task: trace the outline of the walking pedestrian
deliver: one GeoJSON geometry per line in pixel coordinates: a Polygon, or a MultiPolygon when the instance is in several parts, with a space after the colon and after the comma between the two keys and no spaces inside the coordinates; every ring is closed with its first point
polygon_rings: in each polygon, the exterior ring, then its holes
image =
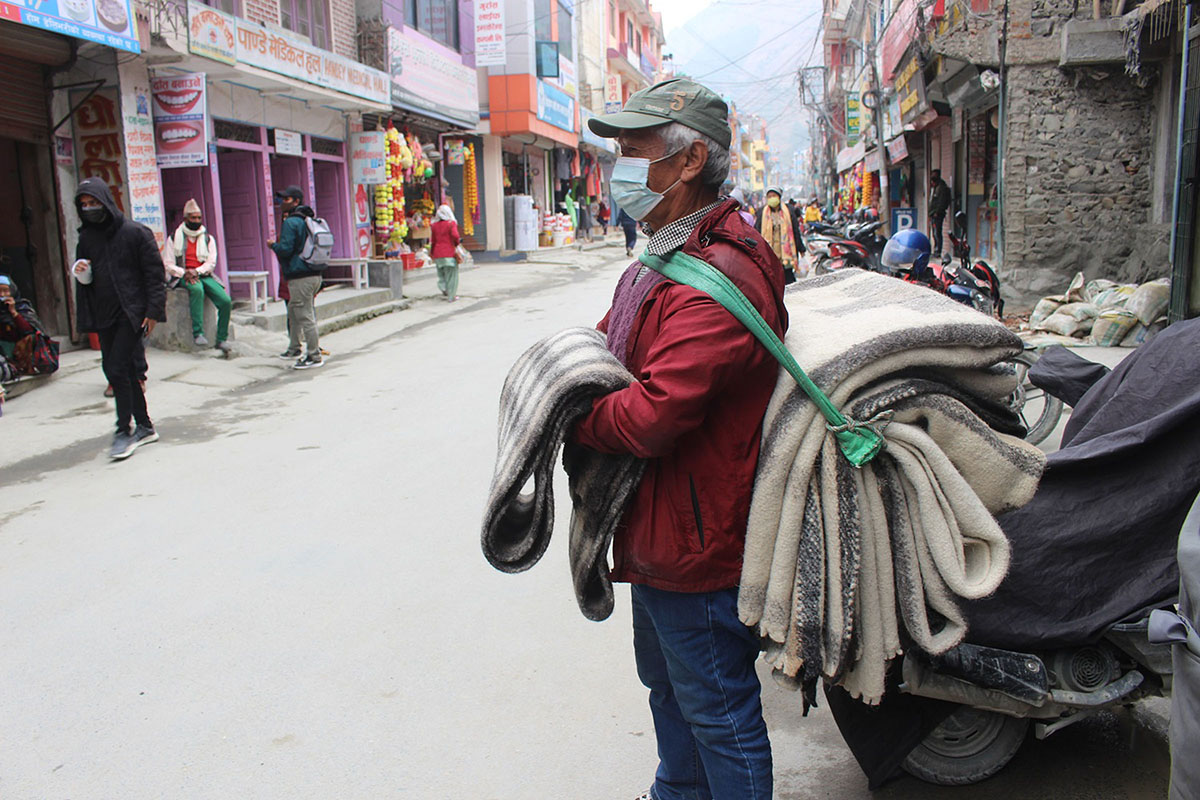
{"type": "Polygon", "coordinates": [[[610,209],[604,201],[600,201],[598,205],[598,212],[597,217],[602,229],[602,233],[606,238],[610,219],[610,209]]]}
{"type": "Polygon", "coordinates": [[[164,262],[169,278],[188,292],[194,344],[198,347],[208,347],[209,343],[204,334],[204,303],[207,295],[218,313],[215,348],[226,353],[231,349],[227,341],[232,304],[230,297],[214,273],[217,260],[217,244],[215,238],[208,233],[204,225],[202,212],[195,199],[189,199],[184,207],[184,221],[167,240],[164,247],[164,262]]]}
{"type": "Polygon", "coordinates": [[[165,300],[164,267],[154,236],[146,226],[126,218],[117,207],[108,186],[99,178],[87,178],[80,182],[74,199],[82,222],[72,271],[76,279],[76,308],[79,331],[97,333],[100,340],[103,370],[114,392],[117,424],[109,455],[114,461],[126,458],[141,446],[159,440],[149,415],[136,363],[140,341],[152,332],[157,322],[165,320],[165,300]]]}
{"type": "Polygon", "coordinates": [[[940,170],[936,169],[931,171],[931,188],[929,200],[930,236],[933,246],[933,258],[941,257],[943,242],[943,229],[945,217],[951,201],[951,193],[949,187],[942,179],[940,170]]]}
{"type": "Polygon", "coordinates": [[[637,242],[638,235],[637,228],[638,224],[636,220],[627,213],[624,208],[620,208],[617,219],[617,223],[622,228],[625,238],[626,257],[633,257],[633,250],[637,242]]]}
{"type": "MultiPolygon", "coordinates": [[[[737,591],[762,420],[779,371],[773,356],[715,299],[634,262],[619,280],[610,311],[598,327],[606,332],[608,347],[636,378],[628,387],[598,399],[573,432],[574,441],[601,452],[637,455],[647,461],[640,487],[614,539],[612,578],[632,583],[633,641],[638,675],[648,689],[660,761],[652,788],[642,797],[663,800],[690,798],[764,800],[772,795],[771,752],[754,664],[759,652],[759,636],[737,618],[737,591]]],[[[614,201],[652,230],[646,252],[665,257],[677,250],[711,264],[734,281],[779,337],[786,331],[782,268],[765,241],[737,216],[737,202],[717,197],[730,168],[730,130],[726,103],[708,88],[687,79],[672,79],[633,94],[621,112],[588,120],[594,134],[619,139],[622,155],[613,172],[614,201]]]]}
{"type": "Polygon", "coordinates": [[[288,295],[287,310],[289,347],[280,357],[287,359],[296,358],[293,369],[307,369],[323,366],[315,309],[315,297],[322,284],[321,271],[313,269],[300,257],[309,234],[305,219],[315,217],[314,209],[304,203],[303,192],[296,186],[289,186],[278,194],[283,215],[279,240],[268,241],[278,260],[282,276],[286,282],[288,295]],[[300,335],[305,337],[306,353],[301,357],[300,335]]]}
{"type": "Polygon", "coordinates": [[[745,200],[744,194],[741,188],[734,187],[728,196],[740,205],[737,212],[746,223],[751,226],[756,226],[756,221],[753,215],[743,207],[745,200]]]}
{"type": "Polygon", "coordinates": [[[756,228],[760,231],[783,266],[785,282],[789,284],[795,282],[799,253],[804,251],[797,220],[785,205],[781,204],[781,191],[777,188],[771,188],[767,190],[765,203],[758,213],[756,220],[756,228]]]}
{"type": "Polygon", "coordinates": [[[460,243],[460,235],[453,211],[448,204],[441,204],[436,211],[435,220],[431,226],[430,253],[437,270],[439,289],[448,302],[456,301],[459,276],[457,249],[460,243]]]}

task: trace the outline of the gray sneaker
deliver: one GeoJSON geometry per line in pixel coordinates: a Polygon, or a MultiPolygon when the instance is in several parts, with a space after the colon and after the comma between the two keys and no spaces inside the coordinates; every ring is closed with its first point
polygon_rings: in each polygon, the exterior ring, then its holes
{"type": "Polygon", "coordinates": [[[208,347],[210,343],[203,334],[194,338],[194,344],[198,347],[208,347]]]}
{"type": "Polygon", "coordinates": [[[231,345],[226,341],[219,341],[215,346],[215,348],[224,353],[228,355],[232,349],[231,345]]]}
{"type": "Polygon", "coordinates": [[[136,426],[133,436],[135,447],[139,447],[143,445],[155,442],[159,440],[159,436],[156,431],[152,426],[144,426],[140,424],[136,426]]]}
{"type": "Polygon", "coordinates": [[[289,360],[300,357],[302,351],[298,348],[290,348],[277,356],[282,359],[289,360]]]}
{"type": "Polygon", "coordinates": [[[126,458],[132,454],[137,446],[136,442],[133,435],[127,432],[117,431],[114,435],[112,445],[109,452],[109,457],[114,460],[121,460],[126,458]]]}

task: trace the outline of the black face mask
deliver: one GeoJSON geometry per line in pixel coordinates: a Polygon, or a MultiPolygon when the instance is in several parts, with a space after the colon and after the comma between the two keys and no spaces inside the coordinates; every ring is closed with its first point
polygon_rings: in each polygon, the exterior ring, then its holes
{"type": "Polygon", "coordinates": [[[198,222],[187,221],[184,223],[188,230],[195,231],[199,230],[202,226],[202,223],[198,222]]]}
{"type": "Polygon", "coordinates": [[[94,208],[84,209],[80,211],[81,220],[90,225],[98,225],[104,223],[108,216],[107,210],[102,207],[98,208],[94,208]]]}

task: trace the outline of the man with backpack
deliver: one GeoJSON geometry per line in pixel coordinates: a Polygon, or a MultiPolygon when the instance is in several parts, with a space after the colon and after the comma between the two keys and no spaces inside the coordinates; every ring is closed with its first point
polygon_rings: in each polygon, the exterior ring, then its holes
{"type": "Polygon", "coordinates": [[[320,348],[314,298],[321,287],[323,264],[313,262],[314,250],[319,250],[310,241],[309,219],[316,220],[314,210],[304,203],[303,193],[297,186],[289,186],[278,194],[283,215],[279,240],[267,242],[276,255],[289,296],[287,308],[289,335],[289,347],[280,357],[287,359],[296,358],[293,369],[305,369],[323,366],[320,348]],[[300,335],[305,337],[306,353],[301,355],[300,335]]]}

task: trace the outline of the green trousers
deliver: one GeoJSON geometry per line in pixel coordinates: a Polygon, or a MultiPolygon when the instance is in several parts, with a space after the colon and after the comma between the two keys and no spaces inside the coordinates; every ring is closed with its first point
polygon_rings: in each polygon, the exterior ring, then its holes
{"type": "Polygon", "coordinates": [[[438,277],[438,288],[450,301],[456,300],[457,292],[459,276],[459,267],[456,258],[439,258],[434,260],[438,277]]]}
{"type": "Polygon", "coordinates": [[[228,338],[229,324],[232,305],[231,299],[219,281],[210,275],[204,275],[196,282],[191,284],[181,281],[180,286],[186,288],[189,293],[190,313],[192,321],[193,336],[198,337],[204,334],[204,320],[203,307],[206,294],[213,303],[218,315],[216,343],[225,342],[228,338]]]}

